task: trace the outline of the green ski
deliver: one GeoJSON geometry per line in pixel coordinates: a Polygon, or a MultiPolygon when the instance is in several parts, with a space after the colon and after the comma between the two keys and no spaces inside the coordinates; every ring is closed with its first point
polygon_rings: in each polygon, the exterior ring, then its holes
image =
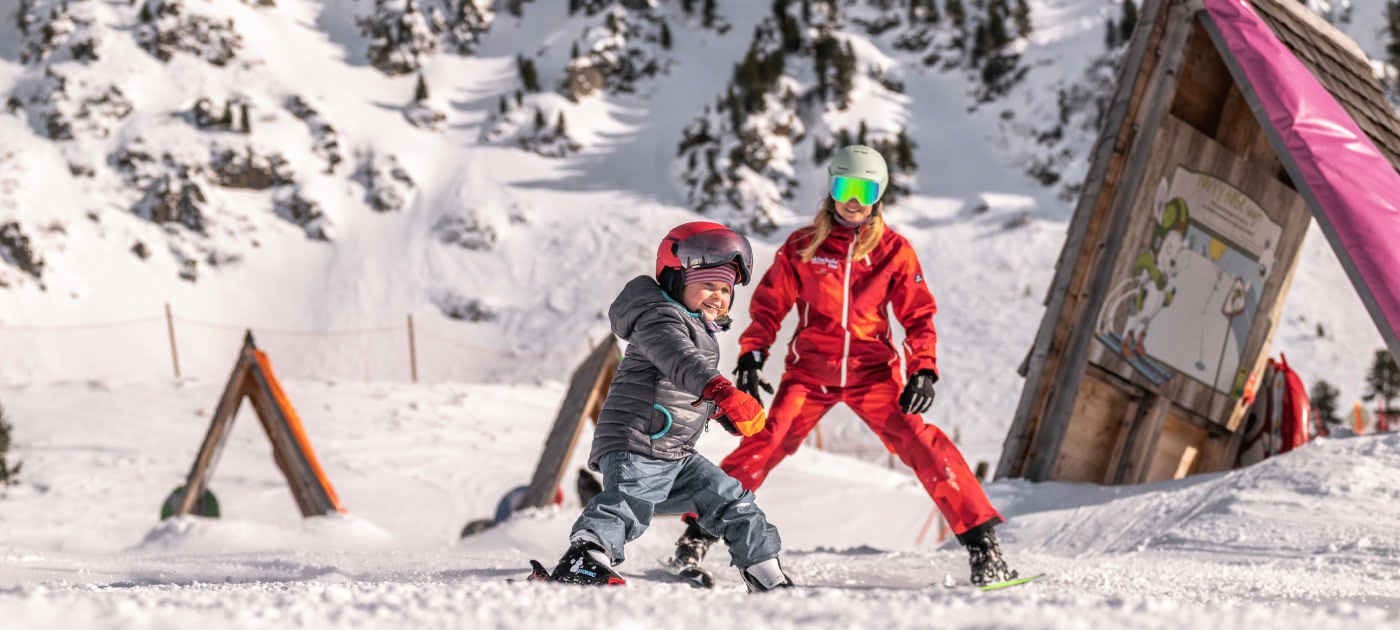
{"type": "Polygon", "coordinates": [[[1005,581],[986,585],[977,588],[983,591],[988,591],[1002,589],[1016,586],[1031,582],[1045,576],[1045,573],[1032,576],[1005,581]]]}

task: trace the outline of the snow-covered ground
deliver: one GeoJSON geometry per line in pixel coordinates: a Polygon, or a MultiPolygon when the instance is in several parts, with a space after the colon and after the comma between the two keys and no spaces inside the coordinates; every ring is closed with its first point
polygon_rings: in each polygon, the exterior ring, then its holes
{"type": "MultiPolygon", "coordinates": [[[[720,0],[727,31],[704,29],[673,2],[660,4],[674,35],[667,72],[639,81],[635,92],[594,94],[572,103],[555,91],[572,42],[596,40],[606,15],[569,16],[560,0],[525,2],[523,19],[501,12],[470,57],[441,51],[422,59],[430,106],[446,116],[436,130],[410,125],[415,74],[388,77],[365,62],[366,39],[354,23],[376,4],[367,0],[278,0],[277,5],[183,0],[186,13],[233,20],[243,44],[235,62],[217,67],[183,52],[164,64],[137,46],[138,7],[126,2],[37,0],[43,14],[73,11],[79,36],[96,35],[96,61],[20,62],[21,36],[9,7],[0,8],[0,92],[24,101],[0,113],[0,224],[17,220],[45,262],[42,281],[0,265],[0,405],[16,428],[10,458],[24,461],[20,485],[0,489],[0,627],[457,627],[717,625],[1167,627],[1208,626],[1397,627],[1400,439],[1393,435],[1325,441],[1250,470],[1133,488],[997,482],[988,491],[1011,521],[1001,530],[1008,554],[1022,573],[1049,572],[1038,584],[997,594],[923,585],[967,577],[963,551],[919,536],[931,513],[924,491],[850,412],[838,407],[820,426],[828,453],[809,446],[776,471],[759,496],[787,542],[786,564],[805,589],[763,598],[746,597],[732,570],[713,593],[663,583],[655,567],[681,528],[667,518],[629,549],[628,589],[597,591],[510,584],[532,558],[557,558],[578,499],[457,543],[462,524],[491,514],[500,495],[527,480],[571,369],[608,327],[602,313],[622,282],[651,268],[656,240],[675,224],[696,219],[672,174],[683,129],[724,90],[770,2],[720,0]],[[184,479],[247,326],[272,357],[349,515],[301,520],[256,423],[244,410],[212,482],[226,518],[157,522],[161,500],[184,479]],[[262,192],[205,184],[207,234],[136,216],[141,192],[117,166],[119,151],[137,145],[204,165],[215,144],[282,153],[297,181],[262,192]],[[500,102],[520,88],[516,55],[536,58],[544,91],[524,96],[524,107],[564,113],[580,153],[549,158],[490,137],[500,102]],[[65,75],[74,100],[117,85],[134,109],[128,117],[83,119],[72,141],[45,137],[47,68],[65,75]],[[195,129],[189,112],[197,97],[250,101],[253,133],[195,129]],[[415,181],[399,210],[374,212],[362,170],[392,158],[415,181]],[[319,240],[270,208],[294,189],[320,204],[328,240],[319,240]],[[183,380],[173,380],[163,303],[171,303],[183,380]],[[420,385],[409,385],[408,314],[413,313],[420,385]],[[332,174],[321,124],[333,125],[342,162],[332,174]],[[306,120],[287,104],[294,96],[319,112],[306,120]]],[[[972,109],[975,70],[924,65],[919,55],[853,27],[845,30],[866,65],[878,65],[905,85],[897,94],[860,75],[850,109],[817,112],[812,134],[867,121],[873,131],[906,128],[916,144],[913,189],[886,218],[914,244],[937,300],[941,381],[930,419],[955,437],[970,462],[996,461],[1023,381],[1014,372],[1032,342],[1073,204],[1024,174],[1030,132],[1057,115],[1056,97],[1102,52],[1104,22],[1120,8],[1104,0],[1030,0],[1037,30],[1021,47],[1029,78],[1001,100],[972,109]]],[[[1320,232],[1310,232],[1274,344],[1309,383],[1324,377],[1354,401],[1379,336],[1320,232]]],[[[774,235],[753,238],[760,274],[785,235],[810,219],[823,181],[808,140],[793,146],[797,189],[774,235]]],[[[1384,51],[1375,26],[1383,2],[1364,0],[1346,25],[1373,55],[1384,51]]],[[[701,449],[718,460],[736,441],[711,431],[701,449]]],[[[1069,128],[1065,145],[1083,153],[1094,130],[1069,128]]],[[[727,370],[739,335],[721,337],[727,370]]],[[[734,308],[744,326],[748,291],[741,288],[734,308]]]]}
{"type": "MultiPolygon", "coordinates": [[[[1375,628],[1400,625],[1399,434],[1322,441],[1248,469],[1146,486],[1107,488],[1079,484],[997,482],[987,490],[1009,521],[1001,529],[1006,556],[1023,574],[1048,573],[1032,585],[985,595],[966,587],[966,554],[953,542],[917,541],[931,504],[912,476],[806,447],[777,470],[759,493],[760,503],[783,534],[785,564],[803,589],[749,597],[719,547],[708,561],[720,583],[709,593],[666,581],[657,567],[682,527],[666,516],[628,549],[629,560],[619,567],[629,587],[602,589],[506,582],[526,574],[527,559],[556,560],[579,508],[569,475],[563,507],[519,514],[499,527],[459,542],[456,533],[466,521],[490,515],[499,495],[528,479],[563,386],[392,385],[315,381],[285,383],[324,467],[348,511],[344,516],[301,520],[255,419],[243,411],[212,478],[225,518],[158,521],[159,504],[188,471],[222,382],[190,380],[175,383],[114,386],[98,381],[0,387],[7,413],[24,431],[24,483],[0,492],[0,616],[6,628],[445,627],[653,627],[657,626],[836,627],[1210,627],[1375,628]]],[[[717,460],[735,441],[711,431],[701,442],[703,453],[717,460]]],[[[586,431],[574,463],[587,452],[586,431]]]]}

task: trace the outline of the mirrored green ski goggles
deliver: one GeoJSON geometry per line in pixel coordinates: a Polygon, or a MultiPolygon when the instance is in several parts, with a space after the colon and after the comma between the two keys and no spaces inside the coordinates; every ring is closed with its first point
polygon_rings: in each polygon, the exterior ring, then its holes
{"type": "Polygon", "coordinates": [[[832,178],[830,194],[837,203],[844,203],[853,197],[863,205],[872,205],[881,197],[879,183],[869,180],[851,177],[837,176],[832,178]]]}

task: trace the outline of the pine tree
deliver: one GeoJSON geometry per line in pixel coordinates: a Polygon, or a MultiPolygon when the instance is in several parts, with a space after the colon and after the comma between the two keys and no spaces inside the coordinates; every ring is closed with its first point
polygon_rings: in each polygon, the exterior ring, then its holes
{"type": "Polygon", "coordinates": [[[811,24],[812,20],[811,15],[811,4],[810,0],[802,0],[801,11],[801,18],[804,23],[811,24]]]}
{"type": "Polygon", "coordinates": [[[964,27],[966,22],[966,12],[961,0],[945,0],[945,12],[955,26],[959,27],[960,29],[964,27]]]}
{"type": "Polygon", "coordinates": [[[547,123],[542,111],[536,106],[534,120],[535,129],[537,132],[544,129],[547,123]]]}
{"type": "Polygon", "coordinates": [[[5,416],[3,407],[0,407],[0,485],[8,486],[17,483],[16,478],[23,464],[18,462],[12,467],[8,463],[7,458],[8,452],[12,439],[11,435],[13,428],[5,416]]]}
{"type": "MultiPolygon", "coordinates": [[[[1387,61],[1392,67],[1400,68],[1400,0],[1388,0],[1385,9],[1385,33],[1388,40],[1385,47],[1387,61]]],[[[1392,78],[1392,82],[1400,85],[1400,79],[1392,78]]]]}
{"type": "Polygon", "coordinates": [[[1006,17],[1003,5],[999,2],[992,2],[987,17],[987,52],[1000,51],[1011,39],[1006,28],[1006,17]]]}
{"type": "Polygon", "coordinates": [[[148,2],[143,2],[138,16],[140,21],[143,23],[149,24],[153,18],[148,2]]]}
{"type": "Polygon", "coordinates": [[[1318,380],[1314,384],[1308,395],[1316,417],[1326,427],[1341,425],[1343,420],[1337,415],[1337,402],[1340,392],[1326,380],[1318,380]]]}
{"type": "Polygon", "coordinates": [[[1376,351],[1373,363],[1366,378],[1367,390],[1363,396],[1363,400],[1370,401],[1379,398],[1387,412],[1394,412],[1391,401],[1400,395],[1400,368],[1387,350],[1381,349],[1376,351]]]}
{"type": "Polygon", "coordinates": [[[579,58],[579,46],[577,41],[574,41],[571,46],[570,57],[571,60],[579,58]]]}
{"type": "Polygon", "coordinates": [[[245,102],[240,104],[240,132],[246,134],[251,133],[250,108],[249,104],[245,102]]]}
{"type": "Polygon", "coordinates": [[[574,14],[581,8],[582,0],[569,0],[568,11],[570,15],[574,14]]]}
{"type": "Polygon", "coordinates": [[[661,23],[660,36],[660,44],[664,50],[670,50],[672,46],[672,35],[667,22],[663,20],[661,23]]]}
{"type": "Polygon", "coordinates": [[[990,49],[990,38],[985,23],[979,22],[975,29],[972,49],[970,53],[971,61],[974,66],[979,65],[990,49]]]}
{"type": "Polygon", "coordinates": [[[864,119],[862,119],[859,125],[857,135],[857,144],[862,145],[867,145],[868,128],[864,119]]]}
{"type": "Polygon", "coordinates": [[[499,97],[498,109],[498,113],[502,115],[506,113],[507,109],[507,102],[504,96],[499,97]]]}
{"type": "Polygon", "coordinates": [[[682,0],[682,7],[683,11],[687,14],[694,14],[694,4],[695,0],[682,0]]]}
{"type": "Polygon", "coordinates": [[[1012,17],[1018,38],[1027,38],[1033,33],[1033,27],[1031,13],[1028,4],[1026,0],[1017,0],[1012,11],[1012,17]]]}
{"type": "Polygon", "coordinates": [[[1117,37],[1119,29],[1115,21],[1110,17],[1106,24],[1105,39],[1104,41],[1106,49],[1111,51],[1117,48],[1119,43],[1117,37]]]}
{"type": "Polygon", "coordinates": [[[715,0],[705,0],[702,9],[702,23],[705,28],[712,28],[715,20],[716,4],[715,0]]]}
{"type": "Polygon", "coordinates": [[[899,162],[901,170],[912,173],[917,169],[917,165],[913,156],[913,144],[910,140],[905,129],[901,128],[897,136],[896,143],[896,155],[899,162]]]}
{"type": "Polygon", "coordinates": [[[417,80],[414,97],[415,101],[420,103],[429,99],[429,91],[423,74],[419,73],[417,80]]]}
{"type": "Polygon", "coordinates": [[[563,137],[567,135],[567,130],[565,116],[564,112],[561,109],[556,121],[555,130],[556,136],[563,137]]]}
{"type": "Polygon", "coordinates": [[[523,105],[523,94],[521,90],[516,90],[514,93],[514,98],[516,106],[519,107],[523,105]]]}
{"type": "Polygon", "coordinates": [[[942,16],[938,7],[937,0],[920,0],[925,3],[925,22],[931,24],[935,24],[939,22],[942,16]]]}
{"type": "Polygon", "coordinates": [[[518,71],[525,90],[531,92],[538,92],[540,88],[538,82],[538,76],[533,61],[521,55],[517,55],[517,61],[518,71]]]}
{"type": "Polygon", "coordinates": [[[1121,6],[1121,18],[1119,21],[1119,33],[1118,40],[1122,42],[1130,41],[1137,22],[1137,6],[1134,0],[1125,0],[1121,6]]]}

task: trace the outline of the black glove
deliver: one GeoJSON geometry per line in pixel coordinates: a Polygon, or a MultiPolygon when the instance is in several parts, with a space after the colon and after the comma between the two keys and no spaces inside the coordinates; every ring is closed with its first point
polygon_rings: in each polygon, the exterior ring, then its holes
{"type": "Polygon", "coordinates": [[[899,401],[903,412],[907,414],[920,414],[928,410],[935,398],[934,385],[938,379],[936,372],[929,370],[921,370],[911,376],[904,389],[899,401]]]}
{"type": "Polygon", "coordinates": [[[730,434],[737,437],[743,437],[743,435],[722,411],[718,410],[708,419],[717,422],[726,431],[730,434]]]}
{"type": "Polygon", "coordinates": [[[736,377],[735,384],[736,388],[758,400],[759,404],[763,404],[759,391],[760,387],[771,395],[774,391],[770,383],[763,378],[761,371],[764,361],[762,351],[757,350],[743,354],[739,358],[734,373],[736,377]]]}

